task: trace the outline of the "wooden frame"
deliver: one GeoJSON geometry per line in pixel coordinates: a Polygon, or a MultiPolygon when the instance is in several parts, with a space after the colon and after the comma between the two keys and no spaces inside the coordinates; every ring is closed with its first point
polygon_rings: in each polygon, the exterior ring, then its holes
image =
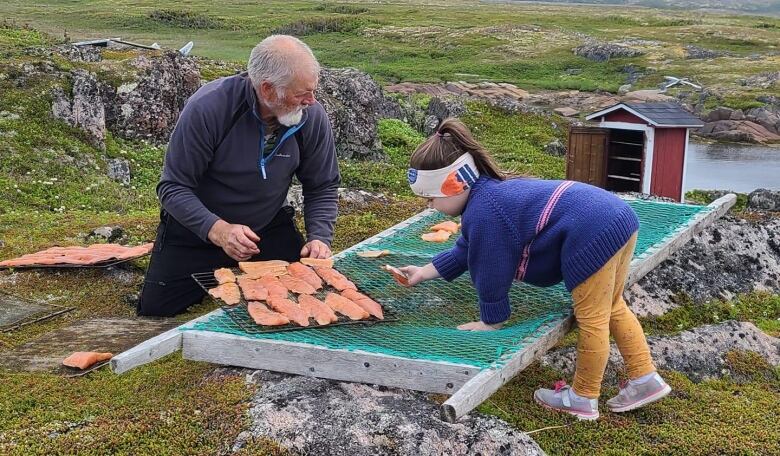
{"type": "MultiPolygon", "coordinates": [[[[522,370],[556,344],[573,326],[573,316],[549,323],[542,330],[544,334],[527,347],[513,354],[498,367],[482,369],[470,365],[406,358],[362,351],[337,350],[308,344],[256,339],[236,335],[196,330],[180,330],[224,311],[218,309],[186,324],[166,332],[114,357],[110,363],[114,373],[121,373],[181,349],[185,359],[241,366],[337,380],[369,383],[452,395],[441,407],[442,420],[453,422],[476,407],[522,370]]],[[[708,225],[728,211],[736,203],[736,195],[729,194],[713,202],[710,210],[699,214],[682,227],[662,245],[632,261],[627,284],[632,285],[708,225]]],[[[335,255],[339,257],[384,238],[430,214],[433,210],[427,210],[335,255]]]]}

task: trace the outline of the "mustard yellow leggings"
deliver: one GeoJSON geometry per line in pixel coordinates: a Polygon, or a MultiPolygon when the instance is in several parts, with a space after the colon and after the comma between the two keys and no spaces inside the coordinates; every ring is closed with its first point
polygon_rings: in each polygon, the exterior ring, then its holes
{"type": "Polygon", "coordinates": [[[636,244],[637,233],[600,269],[573,290],[574,313],[579,329],[576,366],[573,389],[578,395],[592,399],[599,397],[601,384],[609,356],[610,346],[609,334],[613,336],[626,365],[629,377],[634,379],[655,371],[644,333],[636,317],[628,307],[623,297],[625,283],[636,244]]]}

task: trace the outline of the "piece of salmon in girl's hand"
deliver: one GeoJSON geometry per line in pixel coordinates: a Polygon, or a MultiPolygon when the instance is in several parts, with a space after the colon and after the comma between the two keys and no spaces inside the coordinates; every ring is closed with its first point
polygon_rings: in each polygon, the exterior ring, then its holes
{"type": "Polygon", "coordinates": [[[421,235],[421,239],[427,242],[446,242],[450,237],[452,233],[448,231],[442,230],[438,230],[440,231],[425,233],[421,235]]]}
{"type": "Polygon", "coordinates": [[[396,282],[403,286],[408,287],[409,285],[409,280],[407,276],[399,269],[389,265],[383,265],[383,269],[387,271],[392,275],[396,282]]]}

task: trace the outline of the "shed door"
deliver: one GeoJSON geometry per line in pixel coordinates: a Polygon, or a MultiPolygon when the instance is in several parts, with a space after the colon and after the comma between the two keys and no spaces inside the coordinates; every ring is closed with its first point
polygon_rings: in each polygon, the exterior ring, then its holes
{"type": "Polygon", "coordinates": [[[682,182],[685,162],[686,128],[656,128],[655,131],[651,186],[650,191],[652,195],[668,197],[680,202],[682,194],[682,182]]]}
{"type": "Polygon", "coordinates": [[[567,157],[567,179],[588,183],[602,188],[606,186],[606,161],[609,130],[600,128],[586,127],[571,127],[569,134],[567,157]]]}

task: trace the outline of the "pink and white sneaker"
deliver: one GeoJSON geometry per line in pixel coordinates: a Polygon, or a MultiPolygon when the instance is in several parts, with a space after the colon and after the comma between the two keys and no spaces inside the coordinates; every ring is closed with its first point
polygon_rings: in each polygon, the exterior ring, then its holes
{"type": "Polygon", "coordinates": [[[594,420],[599,417],[598,404],[598,400],[585,398],[577,395],[565,381],[561,380],[554,384],[554,390],[541,388],[536,390],[534,394],[535,401],[546,408],[570,414],[575,416],[581,420],[594,420]]]}
{"type": "Polygon", "coordinates": [[[635,380],[621,382],[619,394],[607,401],[607,405],[612,412],[619,413],[636,409],[648,404],[655,402],[665,397],[671,392],[671,388],[657,373],[653,373],[649,378],[639,383],[635,380]]]}

